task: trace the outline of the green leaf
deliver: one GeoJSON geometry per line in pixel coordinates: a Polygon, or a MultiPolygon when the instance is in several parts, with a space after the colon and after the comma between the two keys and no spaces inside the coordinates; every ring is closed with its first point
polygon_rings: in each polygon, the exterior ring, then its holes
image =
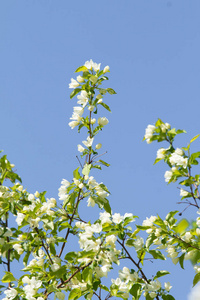
{"type": "Polygon", "coordinates": [[[70,292],[70,293],[68,297],[68,300],[75,300],[79,298],[80,296],[81,298],[81,290],[77,288],[76,288],[74,289],[70,292]]]}
{"type": "Polygon", "coordinates": [[[70,252],[65,255],[65,261],[66,259],[69,263],[73,263],[77,258],[77,253],[74,252],[70,252]]]}
{"type": "Polygon", "coordinates": [[[117,93],[113,90],[115,89],[109,88],[107,88],[106,90],[109,94],[113,95],[111,94],[115,94],[117,93]]]}
{"type": "Polygon", "coordinates": [[[186,219],[182,219],[178,224],[175,229],[175,233],[176,232],[180,234],[184,232],[185,232],[189,225],[189,223],[186,219]]]}
{"type": "Polygon", "coordinates": [[[175,300],[175,298],[171,295],[167,294],[169,295],[162,295],[162,299],[165,300],[175,300]]]}
{"type": "Polygon", "coordinates": [[[101,105],[110,112],[111,112],[111,110],[109,106],[103,102],[102,101],[101,105]]]}
{"type": "Polygon", "coordinates": [[[85,164],[83,169],[82,172],[83,175],[89,175],[91,167],[91,164],[85,164]]]}
{"type": "Polygon", "coordinates": [[[149,252],[153,257],[153,258],[157,259],[166,260],[165,256],[158,250],[149,250],[149,252]]]}
{"type": "Polygon", "coordinates": [[[103,165],[107,166],[108,167],[111,165],[102,160],[99,160],[99,162],[103,165]]]}
{"type": "Polygon", "coordinates": [[[53,243],[50,243],[49,247],[50,245],[50,251],[55,257],[56,253],[55,247],[53,243]]]}
{"type": "Polygon", "coordinates": [[[17,281],[17,280],[13,275],[11,272],[5,272],[5,274],[1,280],[3,283],[9,283],[7,282],[17,281]]]}
{"type": "Polygon", "coordinates": [[[179,263],[182,269],[184,269],[184,264],[183,266],[185,254],[184,252],[179,258],[179,263]]]}
{"type": "Polygon", "coordinates": [[[200,134],[199,134],[195,136],[190,140],[190,144],[196,140],[200,135],[200,134]]]}
{"type": "Polygon", "coordinates": [[[193,281],[193,288],[200,280],[200,273],[197,273],[194,278],[193,281]]]}
{"type": "Polygon", "coordinates": [[[110,193],[107,187],[102,183],[100,183],[99,186],[105,191],[110,194],[110,193]]]}
{"type": "Polygon", "coordinates": [[[90,77],[90,81],[93,83],[91,84],[96,84],[96,83],[98,79],[98,77],[93,75],[91,76],[90,77]]]}
{"type": "Polygon", "coordinates": [[[88,69],[84,66],[80,66],[80,67],[76,69],[75,73],[83,71],[84,72],[88,72],[88,69]]]}
{"type": "Polygon", "coordinates": [[[171,273],[167,272],[169,271],[162,270],[160,271],[158,271],[155,276],[154,279],[154,280],[161,277],[171,273]]]}
{"type": "Polygon", "coordinates": [[[135,284],[133,284],[133,285],[129,292],[131,295],[135,297],[135,298],[133,299],[138,300],[141,294],[141,285],[137,283],[135,284]]]}
{"type": "Polygon", "coordinates": [[[175,132],[178,133],[176,134],[187,133],[185,130],[181,130],[179,129],[175,132]]]}
{"type": "Polygon", "coordinates": [[[76,88],[71,92],[70,96],[70,100],[71,99],[81,91],[81,88],[76,88]]]}
{"type": "Polygon", "coordinates": [[[79,168],[81,167],[79,167],[73,171],[73,177],[77,179],[80,179],[81,177],[79,173],[79,168]]]}

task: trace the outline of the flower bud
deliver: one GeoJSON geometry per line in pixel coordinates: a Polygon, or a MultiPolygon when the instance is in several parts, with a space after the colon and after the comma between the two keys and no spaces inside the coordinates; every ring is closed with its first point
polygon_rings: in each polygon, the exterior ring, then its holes
{"type": "Polygon", "coordinates": [[[94,117],[93,119],[92,117],[91,122],[92,125],[96,123],[96,119],[94,117]]]}
{"type": "Polygon", "coordinates": [[[104,126],[108,124],[109,121],[108,120],[106,117],[102,117],[98,119],[98,123],[100,126],[104,126]]]}
{"type": "Polygon", "coordinates": [[[92,105],[91,104],[88,108],[88,110],[92,112],[94,110],[94,106],[92,105]]]}
{"type": "Polygon", "coordinates": [[[95,148],[98,150],[102,147],[102,144],[100,143],[98,143],[95,148]]]}
{"type": "Polygon", "coordinates": [[[35,195],[36,199],[37,198],[41,195],[40,194],[37,190],[34,195],[35,195]]]}
{"type": "Polygon", "coordinates": [[[97,104],[101,104],[103,101],[102,97],[101,100],[100,98],[97,102],[97,104]]]}
{"type": "Polygon", "coordinates": [[[110,70],[109,66],[106,66],[103,71],[103,73],[109,72],[109,68],[110,70]]]}

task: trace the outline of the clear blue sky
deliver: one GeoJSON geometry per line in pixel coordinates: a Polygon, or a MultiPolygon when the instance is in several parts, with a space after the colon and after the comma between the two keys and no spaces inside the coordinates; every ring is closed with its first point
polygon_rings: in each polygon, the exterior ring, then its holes
{"type": "MultiPolygon", "coordinates": [[[[23,184],[31,192],[47,190],[49,196],[57,198],[57,191],[62,178],[72,179],[72,172],[78,165],[76,158],[77,146],[85,137],[67,126],[76,100],[69,100],[70,91],[68,85],[75,69],[91,58],[104,66],[109,65],[111,70],[108,86],[114,88],[118,94],[106,98],[112,110],[112,114],[104,114],[109,120],[109,124],[99,136],[99,140],[103,145],[102,151],[109,151],[105,160],[111,163],[111,167],[95,176],[109,187],[112,194],[110,199],[113,212],[131,212],[135,215],[139,215],[141,221],[148,216],[158,214],[164,217],[168,211],[185,208],[175,204],[180,200],[179,191],[176,184],[167,186],[163,176],[168,167],[163,164],[152,166],[159,145],[148,145],[142,140],[146,126],[155,122],[158,117],[178,128],[185,129],[189,134],[178,138],[177,146],[185,146],[192,137],[200,132],[199,104],[200,100],[200,17],[200,1],[135,0],[70,1],[34,0],[2,0],[0,4],[0,56],[1,64],[0,78],[1,146],[23,179],[23,184]]],[[[172,274],[166,279],[173,284],[173,294],[177,300],[186,299],[192,283],[193,275],[192,268],[188,262],[184,271],[176,267],[169,261],[161,268],[171,270],[172,274]]],[[[190,219],[196,218],[195,209],[191,210],[184,215],[190,219]]],[[[150,277],[153,263],[148,263],[146,269],[150,277]]],[[[199,149],[200,141],[194,143],[194,150],[199,149]]]]}

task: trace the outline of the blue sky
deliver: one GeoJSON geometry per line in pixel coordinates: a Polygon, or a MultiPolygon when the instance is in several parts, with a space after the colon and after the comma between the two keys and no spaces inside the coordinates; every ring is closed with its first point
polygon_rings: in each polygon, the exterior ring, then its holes
{"type": "MultiPolygon", "coordinates": [[[[199,80],[200,74],[200,20],[199,16],[200,4],[198,0],[189,1],[147,0],[133,1],[106,0],[98,1],[34,0],[4,1],[0,2],[0,27],[1,86],[0,90],[1,116],[1,146],[11,162],[15,163],[17,171],[22,177],[24,186],[31,192],[47,190],[49,196],[57,198],[57,191],[62,178],[72,179],[72,172],[78,165],[77,158],[77,144],[84,140],[87,134],[79,134],[67,125],[71,116],[76,100],[69,100],[68,84],[76,68],[91,58],[104,66],[109,65],[111,71],[108,86],[114,88],[118,94],[105,98],[111,109],[113,114],[105,113],[110,122],[98,138],[103,145],[102,151],[109,151],[105,158],[112,166],[95,175],[98,180],[104,182],[109,188],[112,194],[110,199],[113,212],[131,212],[142,220],[157,213],[163,217],[171,210],[181,209],[185,207],[176,204],[181,199],[176,184],[167,186],[163,177],[167,167],[161,163],[155,166],[153,164],[159,144],[146,145],[142,140],[146,126],[154,123],[159,118],[177,128],[184,129],[189,133],[178,137],[176,146],[185,146],[192,137],[200,132],[199,110],[200,90],[199,80]]],[[[168,261],[162,268],[172,272],[168,279],[173,285],[173,294],[177,300],[186,299],[191,287],[193,276],[192,266],[188,263],[183,271],[168,261]]],[[[191,209],[184,215],[190,219],[196,218],[196,209],[191,209]]],[[[148,263],[146,269],[151,276],[152,263],[148,263]]],[[[194,143],[193,150],[199,149],[199,139],[194,143]]],[[[90,215],[93,209],[89,209],[90,215]]]]}

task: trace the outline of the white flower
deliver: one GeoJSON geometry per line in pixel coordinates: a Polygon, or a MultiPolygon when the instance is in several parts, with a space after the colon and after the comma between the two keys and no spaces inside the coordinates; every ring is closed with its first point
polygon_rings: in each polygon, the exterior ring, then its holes
{"type": "Polygon", "coordinates": [[[170,181],[173,174],[174,173],[170,170],[171,171],[166,171],[164,175],[165,181],[168,182],[170,181]]]}
{"type": "Polygon", "coordinates": [[[82,142],[85,146],[89,148],[90,146],[91,148],[94,138],[90,138],[88,135],[87,140],[88,141],[82,141],[82,142]]]}
{"type": "Polygon", "coordinates": [[[19,185],[19,187],[18,185],[16,189],[21,192],[23,190],[23,186],[21,185],[19,185]]]}
{"type": "Polygon", "coordinates": [[[190,242],[191,238],[192,238],[192,234],[190,232],[186,232],[183,238],[185,242],[190,242]]]}
{"type": "Polygon", "coordinates": [[[31,219],[29,216],[28,221],[29,223],[32,228],[38,228],[39,227],[39,223],[40,219],[38,216],[36,219],[31,219]]]}
{"type": "Polygon", "coordinates": [[[21,226],[22,223],[25,217],[26,216],[22,213],[17,212],[17,216],[16,221],[19,227],[20,226],[21,226]]]}
{"type": "MultiPolygon", "coordinates": [[[[172,165],[183,166],[183,168],[186,168],[187,167],[188,159],[189,158],[184,158],[179,154],[176,153],[176,151],[173,153],[172,153],[169,159],[169,160],[171,164],[172,165]]],[[[177,152],[181,153],[179,152],[183,150],[180,149],[177,150],[181,150],[177,152]]]]}
{"type": "Polygon", "coordinates": [[[95,206],[95,202],[93,198],[91,197],[89,197],[87,201],[88,204],[86,205],[89,206],[94,207],[95,206]]]}
{"type": "Polygon", "coordinates": [[[182,156],[184,153],[182,149],[178,148],[175,150],[175,152],[176,154],[182,156]]]}
{"type": "Polygon", "coordinates": [[[157,218],[156,216],[152,216],[149,218],[147,218],[143,221],[142,226],[150,226],[151,227],[157,218]]]}
{"type": "Polygon", "coordinates": [[[71,118],[69,119],[74,120],[75,120],[79,122],[81,121],[82,117],[81,117],[84,111],[84,108],[79,106],[75,107],[72,109],[74,110],[71,118]]]}
{"type": "Polygon", "coordinates": [[[165,154],[166,150],[167,149],[161,148],[159,150],[158,148],[157,155],[157,159],[164,159],[165,158],[165,154]]]}
{"type": "Polygon", "coordinates": [[[14,244],[13,247],[17,252],[20,256],[24,251],[20,244],[14,244]]]}
{"type": "Polygon", "coordinates": [[[91,58],[90,61],[86,61],[84,66],[89,70],[92,70],[92,67],[96,73],[98,70],[99,72],[100,68],[101,63],[97,64],[96,62],[95,64],[91,58]]]}
{"type": "Polygon", "coordinates": [[[108,120],[106,117],[102,117],[98,119],[98,123],[100,126],[104,126],[108,124],[109,121],[108,120]]]}
{"type": "Polygon", "coordinates": [[[78,82],[83,83],[84,82],[84,78],[83,77],[79,75],[80,76],[76,76],[78,77],[76,78],[78,82]]]}
{"type": "Polygon", "coordinates": [[[98,63],[93,63],[93,68],[95,72],[99,71],[100,69],[101,63],[97,64],[98,63]]]}
{"type": "Polygon", "coordinates": [[[80,124],[79,123],[78,121],[72,121],[67,124],[72,128],[70,129],[73,129],[80,124]]]}
{"type": "Polygon", "coordinates": [[[109,66],[106,66],[103,70],[104,75],[107,71],[108,73],[110,68],[109,67],[109,66]]]}
{"type": "Polygon", "coordinates": [[[134,246],[136,251],[138,251],[143,247],[144,241],[142,237],[137,236],[135,241],[134,242],[134,246]]]}
{"type": "Polygon", "coordinates": [[[29,194],[28,197],[28,201],[32,201],[31,202],[35,200],[35,198],[33,194],[29,194]]]}
{"type": "Polygon", "coordinates": [[[94,147],[98,150],[103,146],[101,145],[103,144],[99,143],[94,147]]]}
{"type": "Polygon", "coordinates": [[[84,108],[88,102],[88,95],[86,91],[84,90],[82,90],[80,94],[80,95],[77,96],[77,97],[79,101],[77,101],[77,103],[83,105],[84,108]]]}
{"type": "Polygon", "coordinates": [[[14,288],[10,288],[6,290],[5,289],[4,294],[6,294],[6,295],[9,299],[10,300],[14,299],[17,295],[18,293],[14,288]]]}
{"type": "Polygon", "coordinates": [[[81,152],[82,152],[86,149],[81,145],[80,144],[76,147],[78,147],[78,151],[81,152]]]}
{"type": "Polygon", "coordinates": [[[181,187],[180,192],[180,196],[184,197],[189,195],[189,194],[185,189],[184,191],[181,187]]]}
{"type": "Polygon", "coordinates": [[[168,246],[166,252],[167,250],[168,254],[167,256],[173,259],[174,257],[175,259],[178,255],[178,253],[176,251],[175,247],[171,246],[168,246]]]}
{"type": "Polygon", "coordinates": [[[144,138],[146,139],[147,143],[151,143],[150,139],[151,139],[156,128],[154,125],[148,125],[145,131],[145,134],[144,138]]]}
{"type": "Polygon", "coordinates": [[[81,183],[78,185],[79,189],[83,189],[84,185],[85,184],[81,183]]]}
{"type": "Polygon", "coordinates": [[[116,214],[112,215],[112,219],[115,224],[118,224],[122,222],[123,220],[123,216],[122,216],[118,213],[114,213],[116,214]]]}
{"type": "Polygon", "coordinates": [[[165,127],[168,129],[172,128],[170,127],[172,126],[168,123],[165,123],[165,127]]]}
{"type": "Polygon", "coordinates": [[[70,182],[65,179],[64,178],[61,182],[61,187],[57,190],[59,191],[58,196],[59,196],[59,200],[61,200],[65,201],[69,196],[66,191],[66,189],[70,186],[70,182]]]}
{"type": "Polygon", "coordinates": [[[112,223],[111,218],[110,220],[111,215],[107,212],[103,212],[105,213],[100,213],[100,215],[99,219],[100,219],[102,224],[108,223],[108,224],[112,223]]]}
{"type": "Polygon", "coordinates": [[[71,78],[71,83],[69,84],[69,88],[75,88],[79,86],[80,85],[75,79],[71,78]]]}
{"type": "Polygon", "coordinates": [[[91,70],[93,66],[93,62],[91,58],[90,61],[86,61],[84,65],[88,70],[91,70]]]}
{"type": "Polygon", "coordinates": [[[115,247],[115,243],[117,239],[118,238],[114,235],[109,235],[111,236],[107,236],[106,239],[106,243],[112,246],[113,247],[115,247]]]}
{"type": "Polygon", "coordinates": [[[51,269],[54,273],[55,272],[60,269],[60,266],[56,263],[55,263],[51,265],[51,269]]]}
{"type": "Polygon", "coordinates": [[[172,287],[170,284],[170,282],[165,282],[164,285],[166,291],[169,292],[172,287]]]}

